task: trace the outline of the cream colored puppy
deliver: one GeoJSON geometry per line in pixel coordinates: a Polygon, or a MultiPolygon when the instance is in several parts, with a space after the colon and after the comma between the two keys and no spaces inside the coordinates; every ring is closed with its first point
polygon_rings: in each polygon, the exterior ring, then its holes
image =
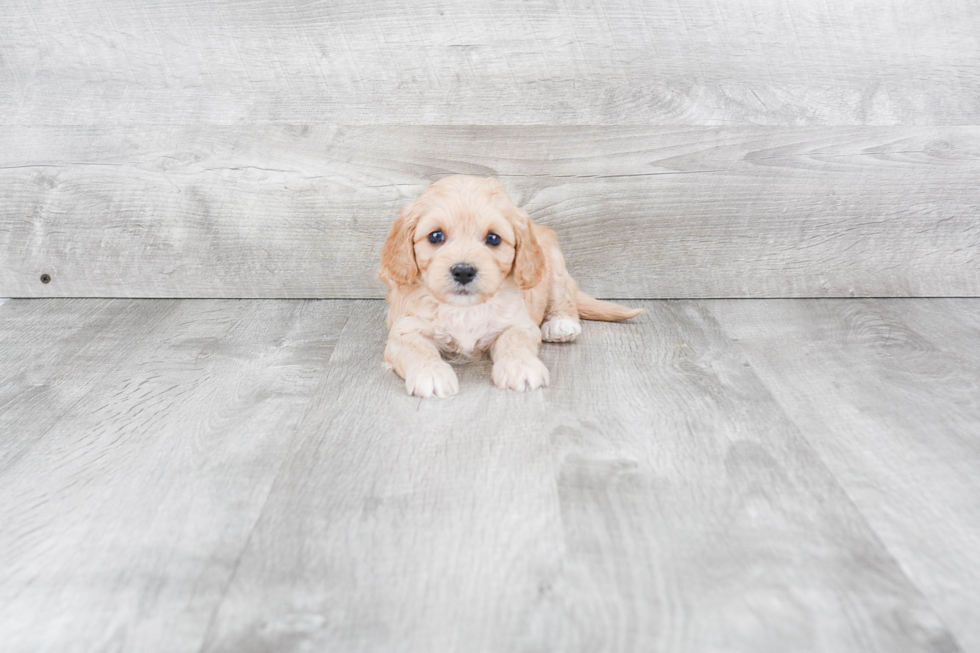
{"type": "Polygon", "coordinates": [[[414,203],[402,209],[384,245],[378,277],[388,285],[388,338],[384,358],[386,365],[405,380],[407,393],[423,397],[448,397],[459,392],[457,376],[446,360],[461,362],[476,360],[489,353],[493,361],[491,380],[501,389],[534,390],[549,383],[549,372],[537,355],[540,342],[571,342],[581,333],[580,318],[610,321],[627,319],[643,312],[593,298],[579,291],[576,282],[569,276],[553,230],[533,223],[512,201],[496,179],[456,175],[434,182],[414,203]]]}

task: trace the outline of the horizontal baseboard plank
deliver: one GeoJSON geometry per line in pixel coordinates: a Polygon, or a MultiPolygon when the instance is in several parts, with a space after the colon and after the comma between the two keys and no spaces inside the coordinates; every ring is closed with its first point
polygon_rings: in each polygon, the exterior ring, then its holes
{"type": "Polygon", "coordinates": [[[976,127],[481,127],[288,125],[93,127],[0,127],[0,296],[380,298],[384,288],[373,278],[381,245],[396,212],[436,178],[455,173],[497,176],[534,219],[557,230],[571,270],[585,290],[599,296],[630,298],[723,297],[980,296],[980,128],[976,127]]]}
{"type": "Polygon", "coordinates": [[[836,0],[810,3],[751,0],[736,3],[678,0],[650,3],[621,0],[587,3],[508,0],[492,3],[451,0],[283,3],[276,0],[183,0],[138,4],[124,0],[9,0],[4,3],[4,38],[0,40],[0,120],[5,125],[259,123],[578,125],[603,124],[722,125],[741,123],[772,125],[959,125],[980,123],[980,69],[977,65],[980,6],[972,0],[946,0],[936,3],[902,0],[887,5],[836,0]]]}

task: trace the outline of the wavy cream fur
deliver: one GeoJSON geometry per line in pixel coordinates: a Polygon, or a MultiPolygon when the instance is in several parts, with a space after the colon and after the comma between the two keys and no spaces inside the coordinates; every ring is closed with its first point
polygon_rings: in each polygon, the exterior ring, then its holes
{"type": "Polygon", "coordinates": [[[580,312],[589,319],[626,319],[642,312],[592,298],[580,292],[567,271],[553,230],[534,224],[523,210],[516,206],[496,179],[457,175],[434,182],[415,202],[402,210],[384,245],[378,277],[389,286],[388,341],[385,352],[385,364],[405,380],[407,393],[423,397],[447,397],[459,392],[458,380],[448,361],[468,362],[489,354],[494,362],[490,380],[501,389],[534,390],[549,383],[549,372],[537,356],[542,339],[558,342],[572,341],[581,333],[580,312]],[[475,279],[465,286],[455,283],[449,268],[458,263],[467,263],[478,269],[475,279]],[[446,242],[432,245],[427,236],[437,229],[445,234],[446,242]],[[497,248],[487,245],[484,239],[492,231],[503,240],[497,248]]]}

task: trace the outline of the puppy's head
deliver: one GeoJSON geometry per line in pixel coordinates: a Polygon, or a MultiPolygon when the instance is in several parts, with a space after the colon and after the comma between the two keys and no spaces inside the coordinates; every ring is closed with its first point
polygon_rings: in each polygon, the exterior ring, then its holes
{"type": "Polygon", "coordinates": [[[540,283],[544,267],[544,254],[534,238],[529,217],[512,202],[499,182],[493,179],[457,175],[434,182],[413,204],[404,208],[393,225],[383,248],[379,278],[392,288],[413,284],[419,280],[439,301],[463,306],[484,302],[496,293],[506,278],[512,275],[518,286],[526,290],[540,283]]]}

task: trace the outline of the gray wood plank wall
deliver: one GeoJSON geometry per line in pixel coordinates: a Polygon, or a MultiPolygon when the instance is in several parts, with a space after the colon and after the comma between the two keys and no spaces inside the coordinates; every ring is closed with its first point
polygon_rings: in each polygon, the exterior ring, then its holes
{"type": "Polygon", "coordinates": [[[12,0],[5,3],[0,38],[0,296],[379,297],[383,288],[373,280],[378,248],[395,211],[435,178],[456,172],[499,176],[536,219],[555,227],[565,244],[571,269],[590,293],[615,297],[930,296],[980,294],[980,183],[980,6],[974,0],[942,0],[932,3],[773,2],[551,3],[536,2],[310,3],[185,1],[157,4],[12,0]]]}
{"type": "Polygon", "coordinates": [[[134,3],[124,0],[5,0],[1,53],[5,86],[13,90],[0,96],[0,108],[8,124],[30,125],[331,123],[344,124],[637,124],[894,125],[977,124],[980,111],[977,35],[980,31],[980,11],[975,0],[899,0],[889,3],[830,0],[823,2],[752,0],[734,3],[699,0],[564,2],[505,0],[499,2],[359,0],[344,2],[288,3],[275,0],[189,1],[134,3]]]}

